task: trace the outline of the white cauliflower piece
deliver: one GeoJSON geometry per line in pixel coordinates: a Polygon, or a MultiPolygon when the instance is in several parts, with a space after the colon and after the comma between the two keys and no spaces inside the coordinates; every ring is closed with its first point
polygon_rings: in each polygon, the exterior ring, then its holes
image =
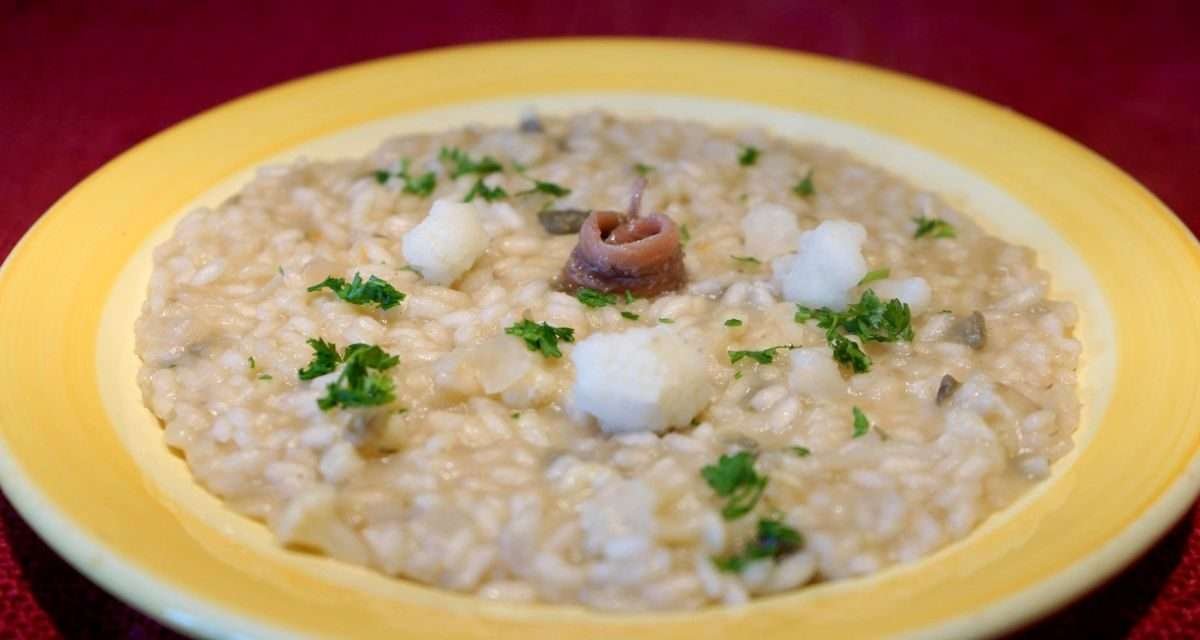
{"type": "Polygon", "coordinates": [[[768,260],[789,252],[795,247],[800,232],[795,213],[786,207],[768,202],[754,205],[743,219],[741,224],[744,240],[745,254],[764,260],[768,260]]]}
{"type": "Polygon", "coordinates": [[[932,298],[932,291],[928,284],[923,278],[917,277],[896,279],[885,279],[869,284],[868,288],[873,289],[880,298],[885,301],[895,298],[908,305],[913,315],[918,315],[928,308],[932,298]]]}
{"type": "Polygon", "coordinates": [[[788,380],[791,388],[799,393],[814,398],[827,398],[846,393],[847,385],[841,374],[838,365],[833,359],[831,348],[823,347],[807,347],[795,349],[790,352],[791,367],[788,380]]]}
{"type": "Polygon", "coordinates": [[[405,235],[402,244],[402,252],[407,262],[419,271],[425,280],[438,285],[449,286],[466,272],[484,252],[488,246],[489,238],[482,223],[480,213],[476,204],[437,199],[433,204],[427,217],[405,235]]]}
{"type": "Polygon", "coordinates": [[[570,354],[577,373],[573,393],[575,408],[596,418],[606,433],[623,433],[641,431],[661,432],[670,427],[687,425],[708,403],[712,392],[703,353],[667,327],[633,329],[618,333],[596,333],[579,342],[570,354]]]}
{"type": "Polygon", "coordinates": [[[850,292],[869,271],[861,250],[866,240],[866,230],[859,224],[843,220],[826,220],[813,229],[799,235],[796,253],[776,259],[773,263],[774,275],[785,300],[813,307],[829,307],[835,310],[843,310],[848,303],[850,292]]]}

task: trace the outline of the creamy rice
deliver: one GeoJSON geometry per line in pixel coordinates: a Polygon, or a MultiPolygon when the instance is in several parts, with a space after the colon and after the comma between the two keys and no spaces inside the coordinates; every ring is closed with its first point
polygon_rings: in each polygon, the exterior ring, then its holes
{"type": "Polygon", "coordinates": [[[155,266],[136,337],[146,404],[164,421],[166,443],[184,455],[197,480],[239,512],[266,522],[283,542],[416,581],[496,600],[574,603],[605,610],[698,608],[865,574],[923,557],[964,535],[1048,473],[1050,464],[1070,450],[1078,416],[1074,306],[1046,299],[1049,279],[1030,250],[991,237],[936,197],[838,150],[777,139],[760,130],[727,132],[675,120],[625,121],[599,112],[544,122],[544,133],[476,128],[390,139],[367,158],[264,168],[239,195],[217,208],[192,211],[155,255],[155,266]],[[867,231],[861,252],[870,268],[891,270],[878,289],[901,291],[905,277],[922,277],[932,296],[912,305],[914,340],[869,344],[870,372],[830,371],[825,332],[812,322],[798,324],[776,278],[780,263],[733,261],[771,243],[772,236],[742,226],[748,211],[768,203],[785,207],[803,232],[828,219],[856,222],[867,231]],[[622,209],[641,164],[651,167],[642,210],[665,213],[686,229],[687,286],[675,293],[592,309],[554,286],[577,236],[546,234],[535,214],[552,199],[547,194],[515,195],[532,185],[511,166],[571,189],[555,208],[622,209]],[[606,433],[573,402],[573,348],[590,336],[656,325],[702,350],[710,393],[695,420],[664,432],[606,433]],[[507,169],[485,181],[514,195],[480,206],[487,249],[451,287],[432,285],[406,266],[402,239],[427,216],[435,199],[462,200],[476,176],[449,179],[438,155],[443,146],[497,158],[507,169]],[[313,356],[306,340],[319,337],[339,345],[369,343],[401,358],[391,370],[397,402],[379,408],[321,410],[316,404],[333,375],[302,382],[296,374],[313,356]],[[751,514],[728,520],[700,469],[738,451],[753,452],[756,471],[770,480],[751,514]],[[775,518],[804,536],[797,549],[721,572],[712,560],[743,550],[763,518],[775,518]],[[329,275],[350,279],[355,274],[383,278],[408,296],[391,310],[349,304],[327,291],[306,291],[329,275]],[[576,344],[561,343],[563,358],[544,358],[504,331],[523,317],[575,330],[576,344]],[[412,173],[436,172],[436,190],[426,198],[374,177],[406,160],[412,173]],[[987,346],[976,350],[955,338],[954,324],[976,310],[986,320],[987,346]],[[955,227],[955,238],[913,237],[915,216],[943,219],[955,227]],[[730,362],[728,350],[760,350],[777,344],[806,347],[778,352],[773,363],[730,362]],[[934,398],[946,373],[963,384],[941,404],[934,398]],[[855,437],[853,408],[870,417],[871,428],[855,437]],[[747,146],[760,150],[753,165],[737,162],[747,146]],[[811,170],[813,194],[793,190],[811,170]]]}

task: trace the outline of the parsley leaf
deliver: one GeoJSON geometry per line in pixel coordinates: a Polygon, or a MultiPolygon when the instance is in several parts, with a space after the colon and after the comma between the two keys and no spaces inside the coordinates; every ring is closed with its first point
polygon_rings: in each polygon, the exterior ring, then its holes
{"type": "Polygon", "coordinates": [[[543,193],[555,197],[565,197],[571,193],[571,189],[563,187],[555,183],[533,179],[534,183],[534,187],[520,192],[516,195],[522,195],[536,193],[543,193]]]}
{"type": "Polygon", "coordinates": [[[855,405],[852,409],[853,419],[853,438],[858,438],[867,434],[870,429],[870,421],[863,411],[855,405]]]}
{"type": "Polygon", "coordinates": [[[690,231],[687,224],[685,223],[679,226],[679,231],[681,242],[685,244],[690,242],[691,238],[690,231]]]}
{"type": "Polygon", "coordinates": [[[628,311],[621,311],[620,314],[623,318],[634,321],[641,319],[638,314],[628,311]]]}
{"type": "Polygon", "coordinates": [[[526,319],[525,319],[505,329],[505,333],[523,339],[530,351],[541,352],[544,357],[560,358],[562,354],[558,347],[558,341],[574,342],[574,329],[565,327],[554,327],[544,322],[539,324],[526,319]]]}
{"type": "Polygon", "coordinates": [[[947,222],[937,218],[930,218],[923,216],[912,219],[918,225],[913,238],[919,238],[927,236],[934,238],[953,238],[957,235],[954,227],[947,222]]]}
{"type": "Polygon", "coordinates": [[[857,286],[862,286],[889,277],[890,273],[890,268],[885,267],[868,272],[857,284],[857,286]]]}
{"type": "Polygon", "coordinates": [[[739,327],[743,325],[743,321],[739,319],[735,318],[731,318],[724,321],[724,326],[729,327],[739,327]]]}
{"type": "Polygon", "coordinates": [[[378,346],[356,343],[347,346],[342,356],[343,367],[338,379],[326,386],[326,395],[317,399],[318,407],[324,411],[339,406],[346,408],[374,406],[382,405],[394,401],[394,381],[382,372],[395,366],[399,361],[399,357],[388,354],[378,346]]]}
{"type": "Polygon", "coordinates": [[[755,164],[760,154],[760,150],[756,147],[747,145],[743,147],[742,152],[739,154],[738,159],[739,164],[743,166],[750,166],[755,164]]]}
{"type": "Polygon", "coordinates": [[[485,201],[490,202],[498,199],[502,199],[508,196],[507,192],[500,186],[490,187],[485,184],[482,177],[477,179],[465,196],[463,202],[470,202],[477,196],[482,197],[485,201]]]}
{"type": "Polygon", "coordinates": [[[829,339],[835,361],[850,366],[855,373],[863,373],[869,371],[872,361],[857,343],[843,335],[836,335],[829,339]]]}
{"type": "Polygon", "coordinates": [[[658,320],[659,323],[666,324],[672,324],[675,322],[673,319],[664,317],[660,317],[658,320]]]}
{"type": "Polygon", "coordinates": [[[912,340],[911,312],[908,305],[895,298],[883,303],[873,291],[869,289],[862,294],[859,302],[852,304],[843,312],[837,312],[825,307],[814,309],[797,304],[794,320],[799,323],[815,319],[819,327],[825,329],[827,342],[833,350],[834,359],[841,363],[851,366],[857,374],[870,370],[871,360],[858,344],[846,336],[854,335],[864,342],[891,342],[912,340]]]}
{"type": "Polygon", "coordinates": [[[754,468],[755,456],[745,451],[730,455],[721,455],[716,465],[706,465],[701,470],[701,475],[718,496],[729,499],[721,511],[725,520],[732,520],[743,516],[754,508],[768,483],[768,478],[757,473],[754,468]]]}
{"type": "Polygon", "coordinates": [[[635,298],[629,290],[624,291],[625,303],[627,304],[631,304],[634,302],[635,298]]]}
{"type": "Polygon", "coordinates": [[[587,288],[581,288],[576,292],[575,296],[583,305],[593,308],[597,308],[617,304],[617,298],[615,294],[607,293],[587,288]]]}
{"type": "Polygon", "coordinates": [[[249,369],[255,369],[256,367],[256,363],[255,358],[252,356],[248,358],[249,369]]]}
{"type": "Polygon", "coordinates": [[[815,187],[812,179],[813,175],[813,171],[811,168],[807,173],[792,189],[794,193],[802,197],[808,197],[815,194],[815,187]]]}
{"type": "Polygon", "coordinates": [[[741,264],[753,267],[756,267],[762,264],[760,260],[752,256],[741,256],[731,255],[730,258],[735,261],[741,264]]]}
{"type": "Polygon", "coordinates": [[[327,287],[343,300],[352,304],[361,305],[376,304],[380,309],[387,310],[398,305],[405,299],[406,295],[384,280],[372,275],[368,280],[364,281],[357,272],[349,284],[344,279],[330,276],[318,284],[308,287],[307,291],[314,292],[327,287]]]}
{"type": "Polygon", "coordinates": [[[761,364],[772,364],[775,358],[777,351],[781,349],[791,349],[798,348],[794,345],[780,345],[757,351],[749,350],[729,350],[728,354],[731,364],[735,364],[741,360],[747,358],[751,359],[761,364]]]}
{"type": "Polygon", "coordinates": [[[801,446],[794,446],[790,449],[799,457],[805,457],[810,456],[811,452],[808,448],[801,446]]]}
{"type": "Polygon", "coordinates": [[[634,169],[640,176],[645,176],[651,172],[655,171],[655,167],[650,165],[639,162],[634,165],[634,169]]]}
{"type": "Polygon", "coordinates": [[[479,161],[472,160],[466,152],[453,147],[448,148],[442,147],[438,156],[441,161],[450,163],[450,178],[455,179],[463,175],[476,174],[481,177],[496,172],[503,171],[503,166],[492,157],[484,155],[479,161]]]}
{"type": "Polygon", "coordinates": [[[753,561],[767,559],[777,559],[799,550],[804,544],[803,536],[798,532],[777,519],[760,519],[757,524],[756,535],[738,554],[712,559],[715,565],[720,571],[738,573],[753,561]]]}
{"type": "Polygon", "coordinates": [[[403,181],[404,185],[401,191],[425,197],[431,194],[436,186],[436,176],[434,172],[430,171],[418,177],[411,176],[408,171],[409,164],[407,158],[401,162],[400,169],[394,173],[384,170],[378,170],[374,172],[374,177],[379,184],[384,184],[393,176],[403,181]]]}
{"type": "Polygon", "coordinates": [[[307,344],[311,346],[314,352],[312,360],[306,367],[299,370],[298,375],[300,380],[310,380],[334,371],[341,359],[335,345],[318,338],[307,340],[307,344]]]}
{"type": "Polygon", "coordinates": [[[274,377],[269,374],[260,374],[257,379],[267,381],[274,379],[272,378],[274,377]]]}

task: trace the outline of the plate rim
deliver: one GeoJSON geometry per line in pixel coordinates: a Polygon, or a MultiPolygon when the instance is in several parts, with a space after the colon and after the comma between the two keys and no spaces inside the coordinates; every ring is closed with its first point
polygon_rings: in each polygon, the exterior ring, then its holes
{"type": "MultiPolygon", "coordinates": [[[[220,637],[248,632],[265,637],[282,637],[296,631],[278,623],[244,615],[193,596],[126,563],[90,564],[88,560],[106,552],[105,544],[85,534],[75,522],[32,483],[4,439],[0,437],[0,487],[21,516],[55,552],[97,584],[131,606],[180,631],[220,637]],[[187,621],[164,613],[183,603],[191,611],[216,608],[214,619],[187,621]],[[221,624],[221,618],[234,624],[221,624]]],[[[688,45],[769,52],[804,59],[814,59],[886,75],[1008,112],[1027,126],[1059,139],[1129,179],[1149,198],[1160,205],[1153,213],[1163,216],[1191,247],[1194,259],[1200,257],[1200,246],[1191,230],[1140,182],[1086,146],[1041,123],[978,96],[907,74],[822,55],[760,45],[677,38],[599,37],[564,37],[505,40],[434,48],[371,59],[306,75],[251,92],[194,114],[150,136],[104,163],[51,205],[21,237],[0,266],[0,283],[7,277],[26,252],[32,238],[45,231],[49,220],[63,212],[62,203],[88,184],[101,180],[111,167],[185,125],[217,111],[237,109],[275,91],[302,86],[326,77],[391,61],[473,50],[584,43],[599,44],[645,43],[667,48],[688,45]]],[[[912,632],[923,637],[955,637],[964,633],[999,634],[1031,622],[1077,598],[1107,580],[1158,541],[1187,510],[1200,492],[1200,449],[1193,454],[1182,471],[1124,530],[1081,560],[1038,583],[1001,600],[994,601],[975,614],[967,614],[912,632]]],[[[310,140],[322,134],[313,131],[310,140]]]]}

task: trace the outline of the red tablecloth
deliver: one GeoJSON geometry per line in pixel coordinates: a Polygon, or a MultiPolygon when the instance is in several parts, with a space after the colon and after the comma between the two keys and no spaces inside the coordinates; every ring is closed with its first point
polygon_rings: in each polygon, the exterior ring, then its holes
{"type": "MultiPolygon", "coordinates": [[[[53,2],[0,0],[0,257],[57,197],[106,161],[147,136],[208,107],[293,77],[365,59],[449,44],[517,37],[628,34],[746,41],[823,53],[899,70],[971,92],[1021,111],[1083,142],[1137,177],[1196,229],[1200,224],[1200,184],[1196,172],[1200,141],[1200,2],[1126,4],[1015,2],[979,9],[966,2],[841,2],[837,0],[736,2],[662,0],[609,5],[596,1],[337,2],[53,2]]],[[[103,593],[55,556],[6,504],[0,500],[0,638],[167,638],[175,635],[103,593]]],[[[1097,592],[1024,633],[1032,637],[1200,638],[1200,520],[1195,509],[1143,559],[1097,592]]]]}

